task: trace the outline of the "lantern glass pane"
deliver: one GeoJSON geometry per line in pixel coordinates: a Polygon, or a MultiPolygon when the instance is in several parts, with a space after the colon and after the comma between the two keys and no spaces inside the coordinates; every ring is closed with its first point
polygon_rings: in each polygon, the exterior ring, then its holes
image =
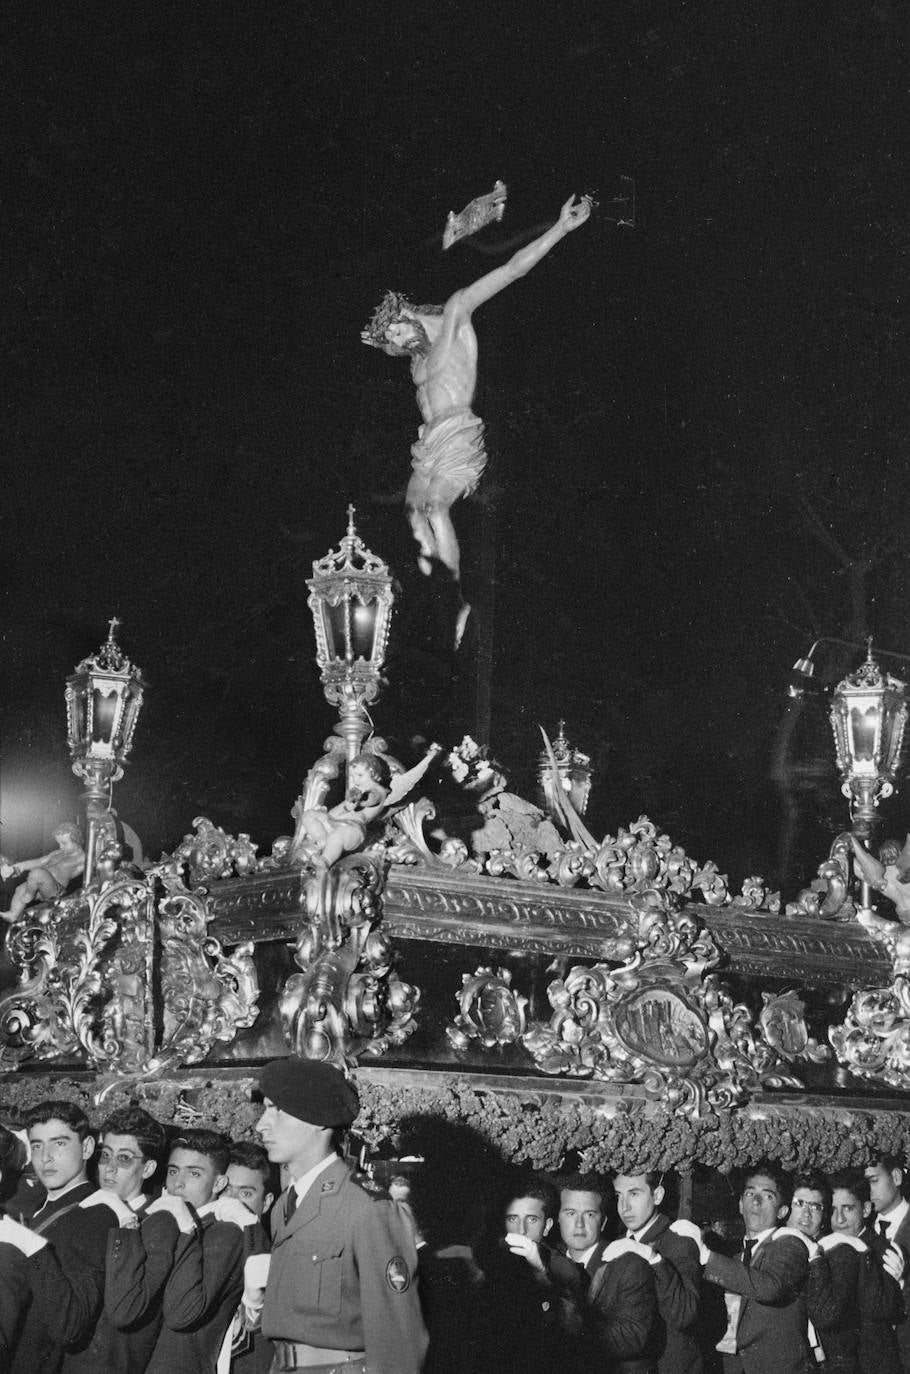
{"type": "Polygon", "coordinates": [[[322,603],[323,622],[330,654],[334,659],[346,659],[348,655],[348,646],[346,630],[346,617],[347,603],[343,597],[335,606],[326,602],[322,603]]]}
{"type": "Polygon", "coordinates": [[[378,607],[376,601],[372,600],[366,604],[357,599],[352,602],[351,631],[352,645],[354,656],[370,661],[373,655],[374,639],[378,607]]]}
{"type": "Polygon", "coordinates": [[[850,712],[851,730],[853,741],[853,754],[856,761],[875,761],[879,712],[877,706],[873,705],[864,709],[860,707],[853,707],[850,712]]]}
{"type": "Polygon", "coordinates": [[[92,743],[110,743],[118,714],[118,693],[115,687],[106,694],[97,687],[93,691],[92,734],[92,743]]]}
{"type": "Polygon", "coordinates": [[[73,693],[71,723],[73,735],[73,742],[80,745],[85,743],[87,739],[87,695],[84,687],[75,688],[73,693]]]}

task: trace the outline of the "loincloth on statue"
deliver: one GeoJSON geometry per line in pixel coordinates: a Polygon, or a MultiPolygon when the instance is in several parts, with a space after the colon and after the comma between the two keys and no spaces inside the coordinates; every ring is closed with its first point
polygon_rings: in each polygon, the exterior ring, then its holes
{"type": "Polygon", "coordinates": [[[449,413],[420,427],[418,440],[411,448],[413,473],[408,486],[406,501],[407,505],[420,506],[434,500],[448,504],[475,491],[488,460],[484,446],[484,423],[467,407],[449,413]]]}

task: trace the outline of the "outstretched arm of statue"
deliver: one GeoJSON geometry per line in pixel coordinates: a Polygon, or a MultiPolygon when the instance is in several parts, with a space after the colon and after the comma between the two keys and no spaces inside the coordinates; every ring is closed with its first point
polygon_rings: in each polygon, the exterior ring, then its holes
{"type": "Polygon", "coordinates": [[[581,226],[590,216],[592,205],[590,196],[582,196],[578,201],[573,194],[563,205],[557,222],[536,239],[517,251],[506,264],[484,276],[470,286],[455,293],[447,304],[447,313],[453,305],[460,315],[469,315],[479,306],[512,283],[525,275],[566,235],[581,226]]]}

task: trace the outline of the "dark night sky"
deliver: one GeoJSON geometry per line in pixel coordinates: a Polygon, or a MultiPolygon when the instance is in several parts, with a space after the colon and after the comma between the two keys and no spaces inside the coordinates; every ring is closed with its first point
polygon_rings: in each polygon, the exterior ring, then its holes
{"type": "MultiPolygon", "coordinates": [[[[401,599],[389,688],[376,720],[396,741],[468,726],[474,658],[455,665],[440,651],[429,587],[417,574],[401,505],[417,415],[406,367],[360,345],[358,332],[388,285],[432,301],[502,261],[506,245],[544,227],[571,191],[610,197],[621,173],[637,180],[637,227],[618,228],[601,213],[477,316],[481,366],[476,408],[487,424],[491,462],[477,501],[457,509],[468,593],[493,636],[491,744],[525,790],[538,746],[537,724],[566,716],[570,734],[596,757],[595,827],[613,830],[645,810],[702,859],[778,876],[780,801],[773,774],[813,794],[801,873],[812,877],[825,833],[844,822],[833,781],[823,707],[807,707],[784,763],[775,764],[788,666],[816,635],[874,635],[886,647],[910,651],[906,622],[907,383],[906,19],[899,3],[768,4],[577,0],[572,5],[274,4],[44,7],[13,0],[3,18],[7,89],[15,93],[7,126],[6,470],[2,554],[6,579],[3,847],[16,858],[42,846],[79,791],[66,761],[62,681],[120,615],[122,644],[152,683],[118,806],[155,851],[172,846],[198,813],[271,844],[333,719],[318,685],[304,578],[344,530],[346,502],[356,502],[360,532],[400,577],[401,599]],[[443,257],[438,239],[446,215],[499,178],[510,186],[506,220],[443,257]]],[[[854,660],[828,656],[823,675],[834,681],[854,660]]],[[[904,823],[908,802],[896,801],[892,831],[904,823]]]]}

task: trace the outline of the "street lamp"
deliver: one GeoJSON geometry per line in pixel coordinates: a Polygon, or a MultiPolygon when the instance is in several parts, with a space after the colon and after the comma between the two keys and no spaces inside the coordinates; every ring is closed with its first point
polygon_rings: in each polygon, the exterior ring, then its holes
{"type": "Polygon", "coordinates": [[[392,581],[387,565],[365,547],[354,526],[354,506],[348,506],[348,529],[337,550],[314,562],[308,604],[313,615],[321,679],[327,701],[339,709],[340,719],[334,730],[343,738],[347,763],[355,757],[372,726],[365,707],[377,699],[380,687],[393,605],[392,581]]]}
{"type": "Polygon", "coordinates": [[[107,640],[95,654],[83,660],[68,679],[66,688],[67,730],[73,772],[85,782],[86,789],[81,798],[85,805],[87,825],[86,856],[84,882],[88,886],[95,872],[98,830],[109,811],[112,784],[122,777],[142,703],[144,686],[140,670],[129,661],[116,642],[115,633],[121,622],[114,617],[110,622],[107,640]]]}

